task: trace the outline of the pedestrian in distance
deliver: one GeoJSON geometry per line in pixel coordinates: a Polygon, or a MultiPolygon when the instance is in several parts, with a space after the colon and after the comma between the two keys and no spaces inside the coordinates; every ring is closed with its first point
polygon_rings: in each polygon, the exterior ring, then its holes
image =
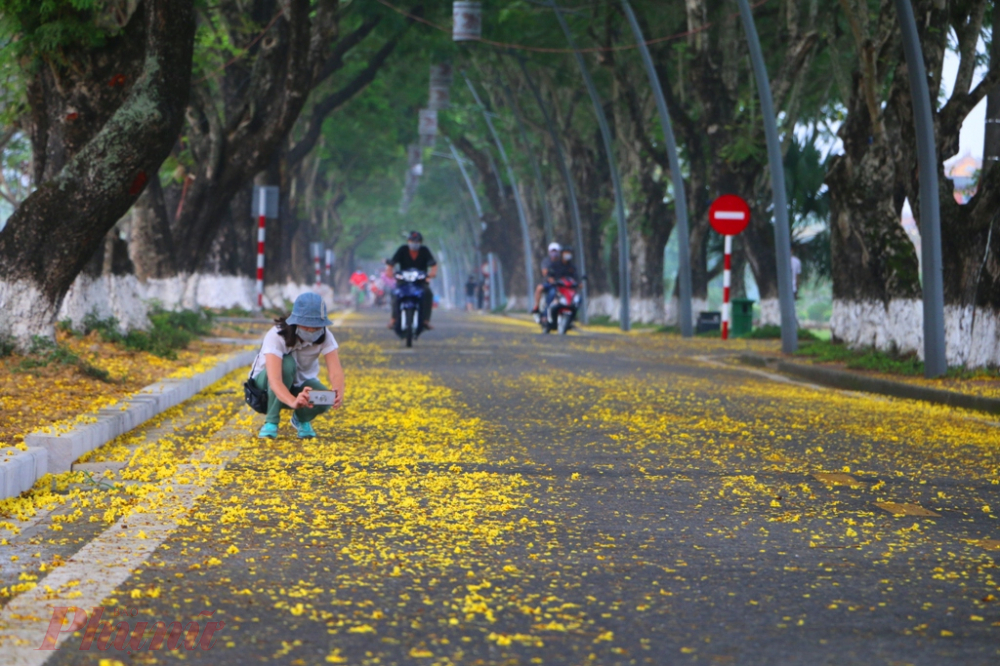
{"type": "Polygon", "coordinates": [[[790,261],[791,263],[792,290],[794,299],[798,299],[799,282],[802,271],[802,264],[800,259],[792,252],[790,261]]]}
{"type": "Polygon", "coordinates": [[[477,292],[479,285],[474,275],[470,274],[466,283],[465,282],[466,310],[469,312],[476,310],[477,292]]]}
{"type": "Polygon", "coordinates": [[[314,438],[316,434],[311,423],[316,417],[328,410],[330,406],[313,404],[309,397],[312,390],[323,391],[327,388],[319,381],[320,357],[324,361],[330,386],[337,393],[332,408],[337,409],[343,402],[345,381],[338,353],[338,343],[327,327],[332,323],[328,318],[325,304],[317,293],[302,293],[294,303],[291,315],[275,320],[275,325],[265,335],[250,374],[259,389],[267,391],[267,411],[264,424],[259,433],[259,438],[277,438],[281,409],[293,410],[291,422],[300,438],[314,438]]]}

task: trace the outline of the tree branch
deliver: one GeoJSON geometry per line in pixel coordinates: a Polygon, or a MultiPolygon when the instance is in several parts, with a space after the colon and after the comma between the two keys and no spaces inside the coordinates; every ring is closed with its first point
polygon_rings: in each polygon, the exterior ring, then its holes
{"type": "Polygon", "coordinates": [[[384,44],[370,60],[364,70],[357,74],[354,79],[338,90],[324,98],[313,107],[305,134],[289,151],[288,164],[294,168],[313,148],[321,135],[323,122],[328,115],[342,106],[368,86],[375,78],[382,67],[397,45],[402,35],[402,31],[384,44]]]}

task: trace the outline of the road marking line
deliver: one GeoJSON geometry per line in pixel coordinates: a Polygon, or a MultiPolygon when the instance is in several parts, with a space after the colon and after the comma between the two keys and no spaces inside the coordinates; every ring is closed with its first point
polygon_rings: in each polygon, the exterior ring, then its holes
{"type": "Polygon", "coordinates": [[[880,502],[875,502],[875,505],[884,510],[895,515],[921,516],[930,517],[940,517],[940,514],[924,508],[919,505],[910,503],[880,502]]]}
{"type": "MultiPolygon", "coordinates": [[[[172,485],[174,502],[151,511],[136,513],[120,520],[85,545],[63,565],[52,571],[33,589],[17,596],[0,611],[0,650],[4,655],[4,666],[41,666],[55,651],[42,651],[37,649],[42,643],[55,607],[74,606],[88,611],[97,606],[133,575],[133,571],[147,560],[152,553],[177,527],[177,521],[188,513],[197,499],[211,488],[228,462],[237,455],[238,449],[218,453],[223,462],[219,465],[201,465],[196,460],[191,464],[179,465],[175,477],[206,470],[215,472],[201,485],[190,484],[179,485],[168,480],[161,483],[161,488],[172,485]],[[75,598],[59,598],[71,591],[75,598]],[[139,531],[144,532],[145,538],[138,538],[139,531]]],[[[242,429],[231,421],[212,438],[228,438],[243,434],[242,429]]],[[[67,632],[58,636],[56,647],[72,634],[67,632]]]]}

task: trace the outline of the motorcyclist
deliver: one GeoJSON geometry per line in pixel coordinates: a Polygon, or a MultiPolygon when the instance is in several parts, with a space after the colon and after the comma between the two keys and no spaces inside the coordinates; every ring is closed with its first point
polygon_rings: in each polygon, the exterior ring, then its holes
{"type": "MultiPolygon", "coordinates": [[[[426,274],[428,279],[436,278],[437,271],[437,262],[428,248],[422,244],[423,240],[421,232],[411,231],[405,244],[399,247],[391,259],[387,260],[386,276],[393,279],[397,264],[400,271],[414,269],[426,274]]],[[[420,284],[423,288],[420,311],[420,319],[425,330],[433,330],[430,321],[433,308],[433,293],[428,283],[425,281],[420,284]]],[[[392,299],[392,316],[388,328],[394,329],[400,316],[398,299],[394,293],[392,299]]]]}
{"type": "Polygon", "coordinates": [[[543,281],[536,286],[532,314],[538,315],[541,296],[544,290],[550,290],[556,279],[553,275],[554,269],[558,270],[558,265],[562,260],[561,255],[562,249],[558,242],[553,242],[549,244],[547,257],[542,261],[541,270],[543,281]]]}

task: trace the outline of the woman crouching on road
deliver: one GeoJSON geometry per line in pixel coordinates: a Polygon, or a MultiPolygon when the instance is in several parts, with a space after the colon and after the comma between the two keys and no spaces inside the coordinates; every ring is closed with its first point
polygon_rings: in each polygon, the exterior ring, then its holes
{"type": "Polygon", "coordinates": [[[268,402],[264,425],[258,435],[263,438],[277,437],[281,409],[293,409],[291,422],[300,438],[314,438],[316,434],[310,422],[318,415],[328,410],[330,406],[314,406],[310,400],[310,390],[327,390],[319,380],[319,358],[323,357],[332,390],[336,391],[336,398],[332,407],[337,408],[342,404],[344,393],[344,376],[338,353],[338,344],[326,327],[331,324],[321,297],[314,293],[304,293],[297,298],[290,316],[275,320],[276,324],[265,336],[250,373],[260,390],[267,389],[268,402]]]}

